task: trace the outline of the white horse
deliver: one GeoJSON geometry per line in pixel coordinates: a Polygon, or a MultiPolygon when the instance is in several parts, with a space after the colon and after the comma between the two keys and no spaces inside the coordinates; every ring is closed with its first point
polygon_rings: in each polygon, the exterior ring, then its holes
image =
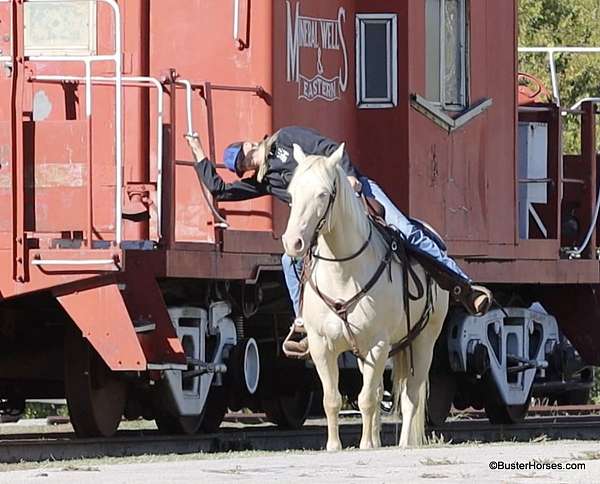
{"type": "MultiPolygon", "coordinates": [[[[407,335],[406,315],[403,300],[403,266],[393,258],[370,289],[348,308],[347,324],[334,312],[331,301],[347,301],[369,285],[382,261],[388,254],[389,246],[368,219],[363,203],[356,196],[339,164],[344,150],[344,144],[329,157],[306,156],[296,144],[293,155],[299,164],[288,190],[292,198],[291,213],[283,240],[286,253],[293,257],[305,257],[315,239],[320,260],[314,259],[312,268],[307,268],[312,282],[305,284],[302,309],[311,357],[315,364],[323,386],[323,403],[328,425],[327,451],[341,450],[337,417],[343,402],[338,389],[338,355],[352,349],[360,353],[359,367],[363,375],[363,385],[358,400],[363,425],[360,449],[375,448],[381,446],[379,409],[383,391],[383,372],[391,347],[407,335]],[[328,261],[321,258],[350,259],[343,261],[328,261]]],[[[409,350],[405,349],[394,356],[393,382],[396,408],[399,398],[403,417],[400,445],[404,447],[424,444],[425,438],[425,414],[427,382],[435,342],[438,337],[448,310],[449,295],[433,282],[432,293],[432,309],[428,323],[412,343],[414,374],[411,370],[409,350]]],[[[410,321],[415,325],[425,310],[426,298],[410,302],[410,321]]],[[[425,287],[426,276],[422,267],[412,262],[414,271],[425,287]]],[[[411,279],[409,285],[412,294],[418,290],[411,279]]]]}

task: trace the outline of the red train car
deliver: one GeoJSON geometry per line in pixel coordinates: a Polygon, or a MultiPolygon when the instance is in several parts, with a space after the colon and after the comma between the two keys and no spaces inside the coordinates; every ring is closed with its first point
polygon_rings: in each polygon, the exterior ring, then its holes
{"type": "Polygon", "coordinates": [[[78,435],[112,435],[123,416],[155,419],[162,430],[189,433],[217,428],[227,407],[263,409],[280,426],[301,426],[313,399],[314,375],[303,363],[282,359],[278,349],[291,313],[280,271],[281,236],[288,208],[268,197],[240,203],[214,203],[196,179],[182,135],[197,130],[216,163],[224,147],[233,140],[259,138],[283,125],[309,125],[340,141],[346,141],[355,164],[378,182],[404,211],[428,221],[446,238],[451,252],[475,279],[491,285],[507,308],[480,320],[454,312],[437,354],[432,381],[453,382],[439,387],[443,403],[481,404],[497,420],[516,419],[526,406],[534,377],[543,378],[561,346],[554,317],[589,363],[598,363],[595,291],[600,281],[595,236],[596,171],[593,108],[583,105],[583,152],[564,166],[559,147],[561,114],[555,104],[535,105],[519,112],[516,100],[516,2],[449,0],[331,0],[207,0],[152,1],[5,0],[0,2],[0,48],[3,66],[0,76],[0,211],[0,348],[0,396],[5,410],[20,407],[25,398],[65,396],[78,435]],[[562,250],[581,238],[591,224],[591,240],[582,251],[562,250]],[[581,233],[564,232],[563,215],[575,218],[581,233]],[[482,381],[494,389],[495,399],[483,402],[482,381]]]}

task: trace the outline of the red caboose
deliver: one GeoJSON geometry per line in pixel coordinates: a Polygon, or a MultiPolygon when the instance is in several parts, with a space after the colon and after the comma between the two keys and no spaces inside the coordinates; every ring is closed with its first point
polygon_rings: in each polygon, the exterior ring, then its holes
{"type": "Polygon", "coordinates": [[[278,348],[289,322],[290,307],[280,273],[281,236],[288,208],[268,197],[247,202],[215,204],[201,186],[189,161],[183,134],[198,131],[216,164],[225,145],[237,139],[258,139],[287,124],[312,126],[330,137],[347,143],[354,163],[382,185],[404,211],[430,222],[445,238],[452,253],[475,279],[491,285],[507,308],[477,320],[455,311],[448,322],[448,333],[441,342],[431,380],[452,383],[441,387],[444,403],[484,404],[494,420],[516,420],[526,407],[534,376],[543,377],[547,368],[560,374],[559,335],[553,315],[590,364],[600,359],[593,342],[598,307],[593,296],[599,280],[593,211],[596,201],[594,113],[590,104],[583,104],[583,153],[564,166],[559,147],[561,115],[556,104],[533,105],[519,112],[516,101],[516,1],[410,0],[399,2],[380,0],[204,0],[154,1],[5,0],[0,2],[2,70],[0,104],[0,189],[1,331],[0,392],[6,409],[19,407],[26,398],[67,396],[72,421],[79,435],[111,435],[123,416],[154,418],[162,429],[184,433],[217,427],[227,407],[262,409],[281,426],[299,426],[306,416],[313,393],[311,372],[303,363],[282,359],[278,348]],[[570,217],[577,217],[580,231],[565,233],[560,229],[566,202],[570,217]],[[591,225],[590,242],[579,252],[560,250],[582,239],[591,225]],[[495,391],[483,402],[482,382],[495,391]],[[572,181],[582,190],[563,188],[572,181]]]}

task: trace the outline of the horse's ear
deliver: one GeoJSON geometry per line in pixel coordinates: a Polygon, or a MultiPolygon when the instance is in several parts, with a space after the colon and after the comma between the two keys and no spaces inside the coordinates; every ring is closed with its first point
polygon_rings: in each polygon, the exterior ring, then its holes
{"type": "Polygon", "coordinates": [[[345,143],[341,143],[334,153],[333,153],[328,157],[327,161],[330,166],[335,166],[339,164],[342,159],[344,155],[345,147],[345,143]]]}
{"type": "Polygon", "coordinates": [[[302,149],[299,145],[295,144],[293,144],[293,155],[298,164],[302,164],[305,160],[306,156],[302,149]]]}

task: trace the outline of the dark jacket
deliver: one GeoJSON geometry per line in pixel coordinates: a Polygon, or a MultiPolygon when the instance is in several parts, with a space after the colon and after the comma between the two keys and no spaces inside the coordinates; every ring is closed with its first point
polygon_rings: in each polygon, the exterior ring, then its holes
{"type": "MultiPolygon", "coordinates": [[[[246,200],[270,194],[287,203],[291,202],[287,189],[298,164],[293,155],[293,145],[298,144],[307,155],[318,155],[329,156],[339,147],[338,143],[321,135],[317,131],[307,128],[294,126],[284,128],[279,131],[278,137],[266,159],[267,169],[261,183],[257,180],[256,175],[230,183],[224,182],[217,172],[214,165],[206,158],[197,163],[195,168],[199,177],[217,201],[235,201],[246,200]]],[[[348,176],[361,177],[357,169],[352,165],[346,151],[341,161],[341,166],[348,176]]]]}

